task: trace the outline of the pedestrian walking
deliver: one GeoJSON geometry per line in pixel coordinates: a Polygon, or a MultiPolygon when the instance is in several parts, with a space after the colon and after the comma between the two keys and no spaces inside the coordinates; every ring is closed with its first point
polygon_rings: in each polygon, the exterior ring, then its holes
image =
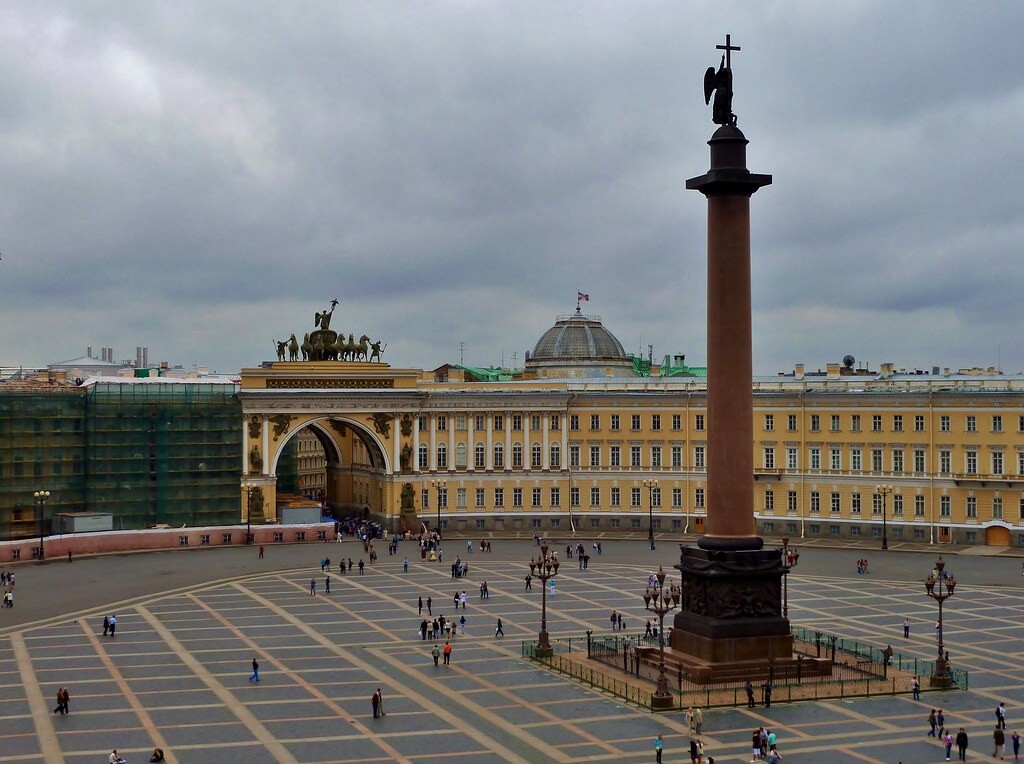
{"type": "Polygon", "coordinates": [[[404,572],[408,573],[408,569],[409,563],[407,555],[403,560],[403,564],[404,572]]]}
{"type": "Polygon", "coordinates": [[[1012,747],[1015,761],[1019,758],[1020,747],[1021,737],[1019,733],[1015,730],[1011,736],[1012,747]]]}
{"type": "Polygon", "coordinates": [[[994,750],[992,756],[994,757],[998,756],[1001,760],[1004,759],[1005,747],[1005,733],[1003,729],[999,727],[995,727],[993,734],[994,750]]]}
{"type": "Polygon", "coordinates": [[[954,743],[954,739],[951,733],[948,730],[942,737],[942,741],[945,751],[945,760],[950,761],[952,747],[954,743]]]}
{"type": "Polygon", "coordinates": [[[264,556],[264,547],[262,545],[259,547],[258,558],[263,560],[264,556]]]}
{"type": "Polygon", "coordinates": [[[944,710],[940,708],[937,715],[937,724],[939,729],[938,734],[941,737],[945,729],[945,723],[944,710]]]}
{"type": "Polygon", "coordinates": [[[466,619],[464,614],[460,619],[459,623],[460,627],[460,633],[464,635],[465,633],[465,629],[466,619]]]}
{"type": "Polygon", "coordinates": [[[969,743],[969,738],[963,727],[961,727],[955,739],[958,750],[959,758],[962,761],[966,761],[966,753],[969,743]]]}
{"type": "Polygon", "coordinates": [[[382,693],[381,688],[377,688],[371,699],[371,703],[373,712],[373,718],[378,718],[384,715],[382,693]]]}
{"type": "Polygon", "coordinates": [[[326,594],[330,594],[331,589],[330,588],[330,576],[326,576],[325,579],[325,592],[326,594]]]}
{"type": "Polygon", "coordinates": [[[747,708],[754,708],[756,704],[755,701],[754,692],[752,682],[748,680],[745,685],[745,691],[747,698],[747,708]]]}
{"type": "Polygon", "coordinates": [[[691,764],[697,764],[698,760],[698,746],[696,738],[691,737],[689,746],[689,750],[691,762],[691,764]]]}
{"type": "Polygon", "coordinates": [[[686,723],[689,735],[693,737],[694,731],[694,712],[692,707],[693,706],[689,707],[684,716],[686,723]]]}
{"type": "Polygon", "coordinates": [[[252,667],[253,671],[249,678],[250,682],[254,681],[259,682],[259,664],[254,656],[252,660],[252,667]]]}
{"type": "Polygon", "coordinates": [[[363,559],[360,559],[360,560],[358,564],[359,571],[359,575],[363,575],[364,573],[364,569],[365,565],[363,559]]]}
{"type": "Polygon", "coordinates": [[[661,764],[662,760],[663,751],[664,747],[663,738],[660,733],[656,738],[654,742],[655,751],[656,755],[656,763],[661,764]]]}
{"type": "Polygon", "coordinates": [[[1005,704],[1001,702],[995,710],[995,713],[997,722],[996,726],[1002,730],[1006,730],[1005,704]]]}
{"type": "Polygon", "coordinates": [[[497,625],[495,635],[496,639],[499,635],[503,638],[504,636],[503,627],[501,618],[497,618],[497,625]]]}
{"type": "Polygon", "coordinates": [[[931,710],[928,716],[928,721],[930,728],[927,736],[936,737],[937,718],[935,709],[931,709],[931,710]]]}
{"type": "Polygon", "coordinates": [[[315,595],[315,591],[316,587],[315,578],[311,578],[310,583],[310,596],[315,595]]]}
{"type": "Polygon", "coordinates": [[[428,615],[432,615],[432,598],[428,596],[426,603],[428,611],[428,615]]]}
{"type": "Polygon", "coordinates": [[[64,713],[63,695],[65,688],[62,687],[58,689],[56,696],[57,705],[53,711],[54,714],[60,713],[64,713]]]}
{"type": "Polygon", "coordinates": [[[763,698],[764,708],[770,708],[771,704],[772,682],[769,680],[762,685],[763,698]]]}
{"type": "Polygon", "coordinates": [[[432,648],[431,653],[433,660],[434,665],[438,667],[439,660],[441,653],[439,646],[435,643],[432,648]]]}
{"type": "Polygon", "coordinates": [[[694,724],[697,736],[702,734],[702,728],[704,721],[704,715],[701,707],[698,706],[694,712],[694,724]]]}
{"type": "Polygon", "coordinates": [[[905,618],[903,625],[904,638],[909,638],[910,634],[910,623],[909,618],[905,618]]]}
{"type": "Polygon", "coordinates": [[[423,606],[423,599],[421,595],[418,599],[418,614],[420,615],[422,614],[423,606]]]}
{"type": "Polygon", "coordinates": [[[107,636],[109,632],[109,616],[104,616],[103,623],[103,636],[107,636]]]}
{"type": "Polygon", "coordinates": [[[532,590],[532,577],[529,573],[525,577],[525,590],[532,590]]]}
{"type": "Polygon", "coordinates": [[[114,637],[116,629],[117,621],[116,614],[112,614],[109,619],[109,636],[114,637]]]}
{"type": "Polygon", "coordinates": [[[444,661],[444,665],[450,665],[450,661],[452,650],[450,642],[446,641],[443,650],[444,661]]]}
{"type": "Polygon", "coordinates": [[[553,579],[549,581],[549,596],[554,598],[555,594],[555,582],[553,579]]]}

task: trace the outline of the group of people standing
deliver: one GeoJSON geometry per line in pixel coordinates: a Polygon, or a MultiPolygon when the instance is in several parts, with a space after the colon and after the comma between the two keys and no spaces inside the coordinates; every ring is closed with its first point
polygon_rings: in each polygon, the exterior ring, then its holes
{"type": "Polygon", "coordinates": [[[13,608],[14,598],[15,574],[4,571],[0,571],[0,586],[5,587],[2,603],[3,607],[13,608]]]}

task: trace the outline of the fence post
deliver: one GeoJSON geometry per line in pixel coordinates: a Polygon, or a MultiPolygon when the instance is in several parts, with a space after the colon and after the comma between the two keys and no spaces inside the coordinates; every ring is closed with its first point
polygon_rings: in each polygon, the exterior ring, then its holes
{"type": "Polygon", "coordinates": [[[587,642],[587,656],[589,660],[591,658],[592,644],[592,630],[588,629],[586,630],[587,642]]]}

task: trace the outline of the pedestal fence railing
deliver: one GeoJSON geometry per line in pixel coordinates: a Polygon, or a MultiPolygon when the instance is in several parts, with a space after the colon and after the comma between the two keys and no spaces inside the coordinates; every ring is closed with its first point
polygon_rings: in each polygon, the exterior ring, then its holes
{"type": "MultiPolygon", "coordinates": [[[[770,678],[773,703],[912,693],[913,677],[929,678],[934,669],[934,662],[893,652],[861,642],[818,631],[793,628],[798,655],[833,658],[833,671],[829,676],[807,676],[801,672],[799,660],[795,665],[752,671],[744,680],[704,684],[691,681],[684,670],[669,671],[676,708],[696,707],[733,707],[747,704],[745,685],[750,680],[760,705],[763,686],[770,678]]],[[[522,642],[522,657],[642,708],[652,710],[657,670],[657,638],[625,634],[596,635],[591,632],[582,637],[551,639],[552,652],[550,657],[538,654],[536,642],[522,642]]],[[[949,667],[950,687],[965,690],[969,687],[967,672],[949,667]]],[[[921,692],[934,691],[926,681],[921,681],[921,692]]]]}

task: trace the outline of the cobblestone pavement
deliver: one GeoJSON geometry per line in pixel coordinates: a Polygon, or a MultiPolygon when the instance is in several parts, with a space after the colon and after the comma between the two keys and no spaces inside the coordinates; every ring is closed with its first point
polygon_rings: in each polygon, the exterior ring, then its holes
{"type": "MultiPolygon", "coordinates": [[[[86,558],[7,567],[17,573],[16,607],[0,611],[0,762],[100,762],[115,748],[133,764],[161,746],[170,762],[487,762],[654,761],[653,739],[664,735],[667,762],[688,761],[689,735],[680,713],[652,715],[521,661],[520,641],[536,637],[540,606],[539,584],[524,592],[526,562],[536,549],[529,540],[494,539],[494,554],[466,556],[465,539],[451,539],[442,564],[422,562],[412,543],[402,543],[398,556],[384,555],[363,574],[331,575],[331,594],[324,593],[320,557],[365,557],[357,543],[269,547],[263,561],[251,547],[86,558]],[[467,618],[466,633],[454,637],[451,666],[434,666],[428,642],[419,637],[418,597],[432,597],[432,613],[467,618]],[[56,691],[63,685],[71,691],[70,715],[53,715],[56,691]],[[449,562],[458,553],[470,562],[469,578],[452,581],[449,562]],[[369,697],[380,686],[386,715],[374,720],[369,697]],[[117,636],[103,637],[101,620],[108,613],[117,613],[117,636]],[[466,589],[469,607],[454,611],[453,594],[466,589]],[[260,682],[249,682],[253,657],[260,662],[260,682]],[[478,586],[486,579],[492,596],[481,601],[478,586]],[[493,637],[500,616],[506,637],[493,637]]],[[[920,702],[901,696],[708,711],[701,739],[716,762],[749,762],[750,731],[763,724],[777,731],[784,762],[943,762],[940,745],[926,735],[928,709],[942,706],[950,726],[967,728],[972,742],[968,760],[991,759],[995,706],[1006,702],[1011,733],[1024,711],[1018,664],[1024,651],[1021,562],[1013,557],[950,556],[946,559],[961,584],[945,608],[947,646],[956,665],[970,671],[971,691],[925,694],[920,702]]],[[[920,584],[935,558],[895,548],[887,552],[807,546],[789,584],[790,617],[794,623],[893,648],[905,655],[933,658],[936,608],[920,584]],[[871,558],[871,574],[855,575],[854,559],[871,558]],[[911,638],[901,636],[904,616],[912,621],[911,638]]],[[[605,552],[584,572],[564,556],[554,598],[549,600],[549,630],[559,639],[580,638],[588,627],[604,633],[613,608],[625,613],[628,631],[644,628],[643,591],[651,568],[677,562],[677,545],[664,539],[652,553],[643,541],[604,540],[605,552]]]]}

